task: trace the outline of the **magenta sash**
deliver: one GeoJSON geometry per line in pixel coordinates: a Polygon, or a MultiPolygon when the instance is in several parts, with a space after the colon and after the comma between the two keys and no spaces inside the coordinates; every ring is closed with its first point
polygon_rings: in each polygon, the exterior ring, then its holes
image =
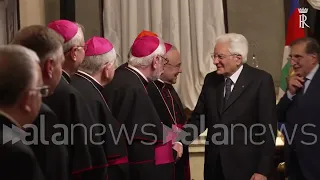
{"type": "Polygon", "coordinates": [[[171,129],[166,129],[167,133],[166,139],[165,143],[157,144],[155,148],[155,164],[157,165],[171,163],[175,162],[175,157],[173,157],[173,152],[172,145],[176,140],[179,130],[182,126],[183,125],[178,124],[178,126],[173,125],[173,128],[171,129]]]}

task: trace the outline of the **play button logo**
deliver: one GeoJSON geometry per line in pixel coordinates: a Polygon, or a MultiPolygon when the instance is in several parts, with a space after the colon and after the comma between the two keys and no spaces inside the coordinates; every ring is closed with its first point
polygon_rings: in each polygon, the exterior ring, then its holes
{"type": "Polygon", "coordinates": [[[4,124],[2,128],[3,132],[2,137],[2,142],[3,144],[10,143],[14,144],[20,141],[21,140],[25,140],[27,133],[21,129],[13,125],[11,126],[13,127],[9,127],[5,125],[4,124]]]}

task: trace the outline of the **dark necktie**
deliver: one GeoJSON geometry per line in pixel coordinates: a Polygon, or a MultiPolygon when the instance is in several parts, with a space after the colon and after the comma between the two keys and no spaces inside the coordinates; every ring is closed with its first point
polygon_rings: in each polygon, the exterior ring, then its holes
{"type": "Polygon", "coordinates": [[[225,101],[226,103],[229,98],[231,94],[231,87],[233,83],[231,79],[229,78],[227,78],[225,84],[225,101]]]}

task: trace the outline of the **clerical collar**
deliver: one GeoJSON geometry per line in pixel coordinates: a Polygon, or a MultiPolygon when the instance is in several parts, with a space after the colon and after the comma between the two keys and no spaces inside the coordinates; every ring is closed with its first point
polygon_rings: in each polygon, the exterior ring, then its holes
{"type": "Polygon", "coordinates": [[[86,76],[91,79],[96,83],[94,84],[97,84],[102,87],[103,87],[103,85],[93,77],[87,73],[83,71],[78,70],[78,73],[80,73],[86,76]]]}
{"type": "Polygon", "coordinates": [[[23,127],[15,120],[13,119],[15,118],[13,118],[8,114],[0,110],[0,115],[4,116],[6,118],[12,123],[16,126],[20,128],[23,127]]]}
{"type": "Polygon", "coordinates": [[[69,84],[71,81],[70,75],[66,72],[66,71],[62,70],[62,76],[69,84]]]}
{"type": "Polygon", "coordinates": [[[148,82],[149,82],[145,75],[138,69],[133,66],[129,64],[128,63],[128,67],[132,69],[138,73],[148,82]]]}
{"type": "Polygon", "coordinates": [[[232,81],[234,85],[237,81],[243,69],[243,65],[241,65],[236,72],[235,72],[229,77],[232,81]]]}
{"type": "Polygon", "coordinates": [[[163,89],[165,87],[165,83],[161,80],[159,79],[155,81],[154,81],[156,86],[161,89],[163,89]]]}

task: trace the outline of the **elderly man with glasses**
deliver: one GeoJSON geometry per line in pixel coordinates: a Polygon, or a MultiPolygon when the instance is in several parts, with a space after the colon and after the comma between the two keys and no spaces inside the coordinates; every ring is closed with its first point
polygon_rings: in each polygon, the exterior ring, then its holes
{"type": "MultiPolygon", "coordinates": [[[[119,67],[116,71],[113,80],[105,88],[102,92],[115,118],[126,128],[127,134],[128,159],[130,164],[130,177],[135,180],[147,180],[160,178],[158,170],[156,166],[167,162],[173,159],[171,146],[164,146],[163,137],[163,125],[153,104],[148,95],[147,87],[150,82],[158,79],[163,71],[163,66],[168,62],[164,56],[166,51],[164,43],[158,37],[150,36],[144,36],[135,40],[131,48],[130,56],[128,64],[119,67]],[[160,158],[166,153],[171,153],[171,159],[160,158]]],[[[162,171],[162,174],[165,175],[166,171],[162,171]]]]}
{"type": "MultiPolygon", "coordinates": [[[[167,62],[164,66],[164,71],[161,75],[159,79],[153,82],[149,83],[148,88],[148,93],[154,104],[162,122],[166,126],[173,130],[172,133],[179,133],[173,131],[181,127],[186,124],[187,118],[181,101],[178,94],[172,85],[176,83],[178,75],[182,72],[181,67],[181,61],[180,54],[176,47],[168,43],[165,43],[166,49],[166,57],[167,62]]],[[[158,177],[163,177],[163,179],[174,180],[189,180],[191,179],[190,175],[189,156],[188,148],[184,148],[183,156],[179,159],[175,151],[172,155],[176,161],[171,162],[163,165],[159,165],[158,168],[166,170],[168,173],[164,175],[159,174],[158,177]]],[[[172,139],[172,144],[176,140],[172,139]]]]}
{"type": "Polygon", "coordinates": [[[204,131],[203,125],[208,130],[204,169],[204,180],[208,180],[217,179],[222,180],[226,179],[231,180],[265,180],[270,177],[272,170],[275,147],[275,136],[277,128],[276,111],[276,98],[273,80],[271,75],[265,71],[253,68],[246,64],[248,51],[248,43],[246,38],[240,34],[230,33],[218,36],[214,49],[213,62],[216,66],[217,70],[206,75],[199,99],[188,123],[188,127],[184,128],[186,132],[191,133],[191,136],[182,137],[181,143],[188,145],[204,131]],[[198,128],[187,128],[191,125],[198,128]]]}
{"type": "Polygon", "coordinates": [[[291,51],[289,55],[289,61],[294,72],[287,79],[287,91],[280,100],[277,106],[277,113],[279,122],[284,122],[289,139],[286,139],[285,147],[286,167],[289,180],[313,180],[320,179],[320,174],[319,170],[320,162],[318,161],[319,157],[320,144],[317,139],[320,135],[319,111],[320,103],[320,98],[319,94],[320,86],[319,56],[320,52],[320,47],[317,41],[312,38],[307,37],[305,38],[300,38],[290,43],[291,51]]]}

